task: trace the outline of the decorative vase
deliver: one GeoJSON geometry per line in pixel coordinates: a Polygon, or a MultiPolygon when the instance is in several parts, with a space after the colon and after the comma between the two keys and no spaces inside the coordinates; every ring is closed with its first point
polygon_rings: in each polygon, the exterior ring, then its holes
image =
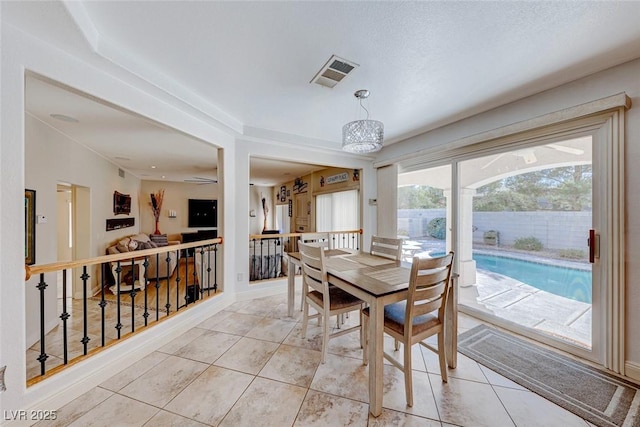
{"type": "Polygon", "coordinates": [[[153,234],[158,235],[162,234],[161,233],[159,229],[159,219],[156,219],[155,224],[155,230],[153,234]]]}

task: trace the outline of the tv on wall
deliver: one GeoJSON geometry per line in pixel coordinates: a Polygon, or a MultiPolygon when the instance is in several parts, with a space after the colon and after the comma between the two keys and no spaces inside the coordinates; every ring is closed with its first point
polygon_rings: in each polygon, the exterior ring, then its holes
{"type": "Polygon", "coordinates": [[[211,199],[188,199],[188,228],[207,227],[217,227],[217,200],[211,199]]]}

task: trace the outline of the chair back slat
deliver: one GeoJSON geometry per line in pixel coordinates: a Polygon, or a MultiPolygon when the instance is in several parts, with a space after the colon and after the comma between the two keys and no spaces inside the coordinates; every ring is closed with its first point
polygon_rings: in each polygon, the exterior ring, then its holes
{"type": "Polygon", "coordinates": [[[299,248],[301,259],[303,278],[304,282],[313,289],[320,291],[324,294],[326,289],[328,289],[327,278],[324,262],[324,247],[311,244],[306,244],[302,242],[299,242],[299,248]]]}
{"type": "Polygon", "coordinates": [[[330,240],[328,232],[321,232],[319,233],[305,233],[301,234],[299,240],[303,243],[307,244],[312,243],[317,245],[322,246],[327,249],[330,249],[330,240]]]}
{"type": "Polygon", "coordinates": [[[371,255],[381,256],[387,258],[395,260],[401,260],[402,248],[402,239],[388,238],[376,236],[372,236],[371,245],[370,251],[371,255]]]}
{"type": "Polygon", "coordinates": [[[451,279],[451,273],[454,256],[453,251],[448,254],[442,257],[434,258],[428,258],[414,257],[411,271],[406,310],[405,313],[405,327],[404,331],[407,336],[411,336],[412,332],[413,318],[438,310],[438,316],[441,322],[444,322],[444,310],[448,297],[451,279]]]}

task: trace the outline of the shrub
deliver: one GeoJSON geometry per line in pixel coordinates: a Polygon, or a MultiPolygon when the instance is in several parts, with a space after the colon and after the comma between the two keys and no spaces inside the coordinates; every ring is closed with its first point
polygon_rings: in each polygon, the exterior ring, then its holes
{"type": "Polygon", "coordinates": [[[576,249],[562,249],[558,251],[561,258],[574,259],[585,259],[586,257],[586,253],[584,250],[576,249]]]}
{"type": "Polygon", "coordinates": [[[397,234],[399,236],[404,236],[409,237],[409,233],[408,230],[402,229],[398,229],[397,234]]]}
{"type": "Polygon", "coordinates": [[[516,239],[514,243],[514,248],[522,250],[534,251],[538,251],[542,250],[543,246],[541,242],[537,238],[530,236],[532,237],[524,237],[516,239]]]}
{"type": "Polygon", "coordinates": [[[438,218],[435,218],[430,221],[427,226],[427,231],[428,235],[437,239],[444,240],[446,236],[446,220],[443,216],[438,218]]]}

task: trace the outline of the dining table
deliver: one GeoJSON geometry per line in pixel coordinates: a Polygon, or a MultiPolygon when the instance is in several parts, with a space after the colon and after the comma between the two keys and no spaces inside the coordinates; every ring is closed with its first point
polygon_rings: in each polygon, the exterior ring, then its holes
{"type": "MultiPolygon", "coordinates": [[[[369,306],[370,314],[369,331],[364,332],[369,335],[369,395],[370,413],[377,418],[382,412],[383,389],[384,309],[386,305],[407,299],[411,264],[365,253],[339,249],[325,250],[325,264],[329,283],[359,298],[369,306]]],[[[452,281],[445,311],[445,351],[447,363],[450,368],[455,368],[457,363],[457,275],[452,275],[452,281]]],[[[289,252],[288,257],[288,314],[293,317],[295,290],[295,275],[296,267],[301,265],[299,252],[289,252]]]]}

